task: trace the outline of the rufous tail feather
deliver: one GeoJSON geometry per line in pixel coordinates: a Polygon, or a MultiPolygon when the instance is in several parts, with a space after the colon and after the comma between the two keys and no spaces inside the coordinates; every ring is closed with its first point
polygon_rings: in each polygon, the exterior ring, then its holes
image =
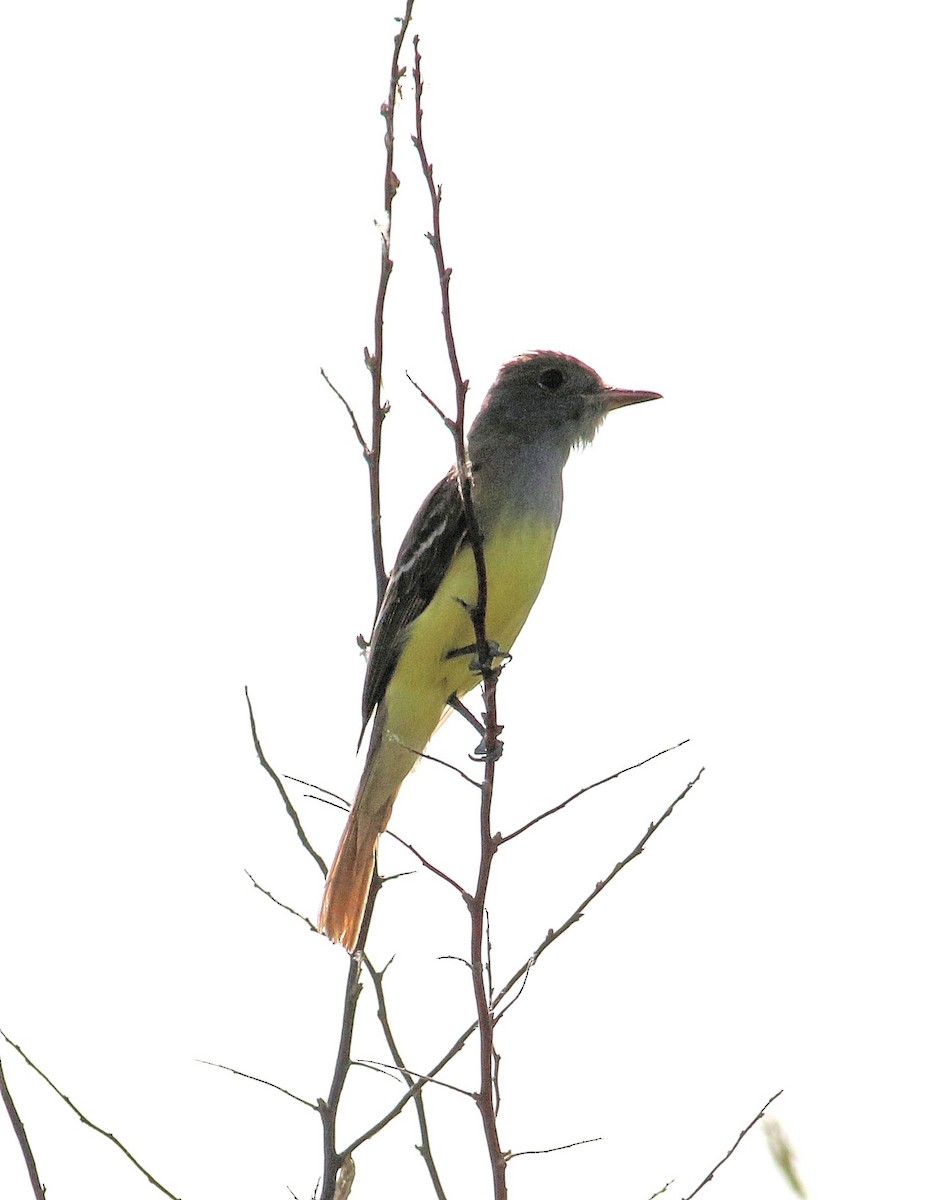
{"type": "Polygon", "coordinates": [[[319,930],[333,941],[342,944],[350,953],[354,951],[358,940],[374,869],[378,839],[387,826],[399,788],[417,760],[417,755],[394,738],[385,737],[386,715],[383,703],[377,712],[363,774],[327,880],[318,923],[319,930]]]}
{"type": "Polygon", "coordinates": [[[357,803],[350,814],[329,873],[320,911],[318,924],[320,930],[333,941],[341,943],[350,953],[354,951],[359,935],[374,869],[377,843],[385,825],[385,811],[374,812],[357,803]]]}

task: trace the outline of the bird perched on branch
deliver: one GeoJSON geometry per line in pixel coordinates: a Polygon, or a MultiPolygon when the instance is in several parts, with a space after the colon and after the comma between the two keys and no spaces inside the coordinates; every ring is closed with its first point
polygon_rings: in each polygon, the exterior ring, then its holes
{"type": "MultiPolygon", "coordinates": [[[[372,876],[378,839],[387,826],[398,791],[452,701],[458,700],[480,682],[472,609],[477,602],[478,572],[467,524],[456,467],[437,484],[420,507],[401,545],[372,633],[363,696],[363,730],[375,713],[363,774],[327,880],[319,918],[319,930],[351,952],[356,948],[372,876]]],[[[562,510],[562,470],[574,445],[589,443],[607,414],[615,409],[659,398],[658,393],[607,387],[596,372],[575,358],[552,351],[522,355],[502,366],[466,438],[471,498],[484,554],[487,585],[484,632],[501,657],[509,653],[543,584],[562,510]]]]}

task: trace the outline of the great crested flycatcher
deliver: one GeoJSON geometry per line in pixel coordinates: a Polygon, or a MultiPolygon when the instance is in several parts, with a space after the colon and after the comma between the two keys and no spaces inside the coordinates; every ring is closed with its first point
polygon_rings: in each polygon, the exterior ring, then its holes
{"type": "MultiPolygon", "coordinates": [[[[419,508],[399,551],[372,633],[363,694],[363,729],[374,711],[375,716],[362,777],[327,880],[319,918],[319,930],[351,952],[356,948],[372,875],[378,839],[387,826],[399,788],[441,720],[450,699],[464,695],[481,681],[470,665],[476,640],[469,611],[478,597],[477,567],[468,537],[456,468],[442,479],[419,508]]],[[[553,351],[522,355],[503,366],[467,436],[472,501],[482,540],[487,579],[486,636],[504,655],[511,649],[543,584],[562,510],[562,470],[574,445],[589,443],[607,414],[614,409],[658,398],[658,393],[609,388],[591,368],[575,358],[553,351]]]]}

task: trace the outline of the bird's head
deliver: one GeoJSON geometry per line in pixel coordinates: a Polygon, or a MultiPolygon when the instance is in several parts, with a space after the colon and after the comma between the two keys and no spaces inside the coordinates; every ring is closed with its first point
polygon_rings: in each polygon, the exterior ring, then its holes
{"type": "Polygon", "coordinates": [[[607,414],[614,409],[658,398],[659,393],[608,387],[594,370],[578,359],[558,352],[540,351],[520,355],[503,366],[488,393],[469,434],[470,458],[474,458],[474,442],[492,436],[501,438],[508,437],[528,445],[544,439],[557,440],[568,450],[575,445],[589,443],[607,414]]]}

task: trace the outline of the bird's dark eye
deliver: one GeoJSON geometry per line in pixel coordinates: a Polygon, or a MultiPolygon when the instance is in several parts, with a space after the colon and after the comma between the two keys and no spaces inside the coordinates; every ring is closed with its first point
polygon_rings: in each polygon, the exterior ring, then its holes
{"type": "Polygon", "coordinates": [[[543,371],[538,378],[538,382],[539,386],[548,391],[555,391],[560,387],[563,381],[563,372],[557,368],[550,368],[543,371]]]}

